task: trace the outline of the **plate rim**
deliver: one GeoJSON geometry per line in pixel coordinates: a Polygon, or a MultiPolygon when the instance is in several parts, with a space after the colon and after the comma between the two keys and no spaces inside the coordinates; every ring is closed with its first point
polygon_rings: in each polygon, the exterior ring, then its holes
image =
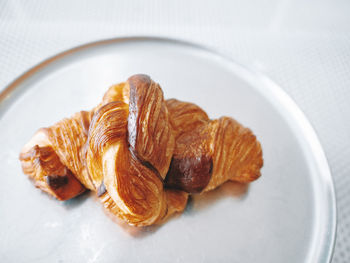
{"type": "Polygon", "coordinates": [[[318,164],[322,164],[322,170],[319,176],[325,184],[327,188],[327,199],[329,204],[326,210],[329,210],[330,214],[327,224],[327,228],[330,232],[325,239],[321,252],[324,262],[331,262],[334,253],[337,231],[337,209],[334,182],[327,158],[317,134],[315,130],[306,116],[293,99],[276,83],[266,75],[256,70],[242,64],[233,59],[232,57],[222,52],[204,45],[176,38],[151,36],[130,36],[126,37],[118,37],[99,40],[82,44],[58,53],[45,59],[31,67],[18,76],[7,85],[0,93],[0,121],[2,116],[12,104],[11,100],[16,100],[14,92],[18,89],[23,82],[53,63],[57,61],[81,51],[98,46],[128,42],[143,42],[150,41],[161,42],[171,44],[175,44],[190,47],[204,51],[216,56],[233,66],[237,68],[243,73],[254,77],[273,93],[287,103],[288,107],[285,107],[289,113],[299,125],[308,137],[307,137],[309,145],[312,148],[318,164]],[[9,104],[6,105],[7,100],[9,104]]]}

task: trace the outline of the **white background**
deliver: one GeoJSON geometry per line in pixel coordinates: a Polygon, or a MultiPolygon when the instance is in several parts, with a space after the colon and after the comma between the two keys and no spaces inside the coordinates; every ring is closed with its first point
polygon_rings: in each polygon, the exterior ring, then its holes
{"type": "Polygon", "coordinates": [[[26,70],[46,58],[64,50],[88,42],[108,38],[139,35],[171,37],[190,41],[211,47],[250,67],[265,73],[282,87],[297,103],[307,116],[318,134],[330,164],[336,188],[338,211],[338,230],[336,247],[333,262],[350,262],[350,96],[350,0],[298,0],[206,1],[163,1],[83,1],[14,1],[0,0],[0,90],[26,70]]]}

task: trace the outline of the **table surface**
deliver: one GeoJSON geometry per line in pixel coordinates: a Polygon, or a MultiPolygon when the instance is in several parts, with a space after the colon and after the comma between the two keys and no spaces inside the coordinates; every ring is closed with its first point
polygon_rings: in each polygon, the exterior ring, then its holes
{"type": "Polygon", "coordinates": [[[309,119],[318,134],[330,164],[336,188],[338,212],[338,227],[336,247],[333,262],[350,262],[350,176],[350,123],[350,0],[311,0],[307,1],[297,0],[205,1],[194,0],[168,1],[155,0],[149,1],[115,1],[111,0],[95,1],[52,1],[18,1],[2,0],[0,6],[0,91],[7,86],[12,80],[32,66],[59,52],[84,43],[109,38],[140,35],[168,37],[190,41],[211,47],[241,63],[264,73],[276,82],[293,98],[309,119]]]}

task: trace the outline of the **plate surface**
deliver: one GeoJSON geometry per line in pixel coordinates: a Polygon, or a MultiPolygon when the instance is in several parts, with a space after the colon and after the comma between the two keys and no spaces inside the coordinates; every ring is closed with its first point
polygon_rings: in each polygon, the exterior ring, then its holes
{"type": "Polygon", "coordinates": [[[252,72],[220,55],[194,45],[170,40],[151,38],[130,38],[109,40],[90,44],[70,50],[50,59],[34,68],[12,83],[0,96],[0,153],[2,181],[0,185],[0,257],[5,262],[194,262],[329,262],[333,251],[336,223],[336,212],[333,186],[327,162],[317,137],[305,117],[289,97],[273,83],[262,75],[252,72]],[[89,109],[98,103],[104,92],[111,84],[123,81],[134,73],[144,73],[149,75],[162,86],[166,98],[173,97],[198,104],[213,118],[223,115],[231,116],[252,129],[262,144],[264,156],[264,165],[261,178],[246,188],[237,184],[229,183],[212,192],[192,198],[185,212],[160,227],[149,227],[142,230],[114,222],[105,214],[101,205],[91,193],[66,202],[56,201],[35,188],[21,170],[18,155],[21,148],[39,127],[48,126],[61,119],[83,109],[89,109]]]}

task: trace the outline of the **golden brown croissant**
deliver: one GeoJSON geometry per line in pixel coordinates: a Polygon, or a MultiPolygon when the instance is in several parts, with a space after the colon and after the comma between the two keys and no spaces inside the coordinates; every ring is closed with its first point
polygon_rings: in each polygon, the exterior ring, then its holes
{"type": "Polygon", "coordinates": [[[105,208],[113,214],[133,225],[142,226],[161,222],[174,213],[182,211],[186,205],[189,193],[205,192],[215,188],[228,180],[243,182],[249,182],[258,178],[263,163],[261,147],[252,132],[231,118],[223,117],[217,120],[210,120],[205,112],[196,105],[172,99],[165,101],[160,86],[145,75],[134,75],[125,82],[112,86],[106,93],[101,103],[90,112],[77,113],[70,119],[66,119],[46,129],[41,129],[23,149],[20,156],[22,163],[23,171],[33,178],[37,186],[61,200],[69,199],[87,189],[96,191],[105,208]]]}

